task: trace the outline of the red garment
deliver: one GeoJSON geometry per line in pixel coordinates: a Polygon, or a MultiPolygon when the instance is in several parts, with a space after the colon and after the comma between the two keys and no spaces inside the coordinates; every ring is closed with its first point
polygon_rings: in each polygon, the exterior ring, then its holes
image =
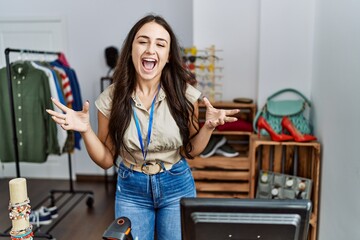
{"type": "Polygon", "coordinates": [[[67,60],[64,53],[60,53],[58,57],[58,59],[61,63],[63,65],[66,67],[70,67],[70,65],[67,60]]]}
{"type": "Polygon", "coordinates": [[[61,76],[61,80],[63,91],[65,97],[65,101],[66,101],[68,107],[71,107],[74,100],[72,91],[70,81],[65,71],[61,68],[54,66],[53,69],[61,76]]]}
{"type": "MultiPolygon", "coordinates": [[[[228,122],[223,125],[218,126],[216,129],[218,131],[238,131],[253,132],[253,126],[251,122],[246,121],[242,119],[238,119],[237,121],[233,122],[228,122]]],[[[201,128],[204,124],[204,122],[200,122],[200,126],[201,128]]]]}

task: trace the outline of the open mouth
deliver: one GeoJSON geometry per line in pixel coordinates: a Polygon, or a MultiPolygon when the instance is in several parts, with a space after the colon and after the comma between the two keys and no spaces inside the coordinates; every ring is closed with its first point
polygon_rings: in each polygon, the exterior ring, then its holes
{"type": "Polygon", "coordinates": [[[147,70],[151,70],[154,69],[155,65],[156,66],[157,61],[155,59],[145,58],[143,60],[142,58],[142,63],[143,67],[147,70]]]}

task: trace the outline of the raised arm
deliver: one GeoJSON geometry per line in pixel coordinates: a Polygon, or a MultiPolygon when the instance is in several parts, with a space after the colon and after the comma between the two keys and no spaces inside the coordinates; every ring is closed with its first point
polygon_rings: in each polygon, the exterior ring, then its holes
{"type": "MultiPolygon", "coordinates": [[[[232,122],[237,121],[237,118],[232,116],[236,114],[241,110],[237,109],[233,109],[229,110],[219,109],[214,108],[206,97],[204,97],[203,100],[206,107],[206,120],[204,126],[200,130],[198,134],[191,140],[193,146],[193,150],[189,153],[194,157],[200,154],[205,148],[208,143],[213,132],[217,126],[225,124],[227,122],[232,122]]],[[[196,133],[194,128],[191,123],[190,132],[192,134],[196,133]]],[[[197,115],[198,113],[198,105],[199,104],[195,103],[195,109],[197,115]]]]}
{"type": "Polygon", "coordinates": [[[65,130],[72,130],[80,132],[84,141],[87,150],[90,157],[96,164],[105,169],[110,168],[113,164],[113,159],[111,150],[113,146],[109,137],[108,138],[108,119],[104,115],[99,112],[98,115],[98,134],[96,135],[93,130],[90,123],[89,110],[89,102],[87,101],[84,103],[82,111],[75,111],[69,108],[62,104],[56,99],[52,98],[53,103],[62,111],[62,113],[47,109],[46,111],[51,115],[53,120],[58,124],[65,130]]]}

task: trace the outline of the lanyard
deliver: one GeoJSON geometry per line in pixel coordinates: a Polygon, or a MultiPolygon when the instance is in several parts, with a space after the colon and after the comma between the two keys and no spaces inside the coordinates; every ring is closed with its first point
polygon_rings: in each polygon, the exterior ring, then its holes
{"type": "Polygon", "coordinates": [[[151,106],[150,113],[150,117],[148,127],[147,137],[144,145],[141,132],[141,130],[138,117],[136,113],[134,105],[132,105],[134,118],[135,120],[138,136],[139,141],[142,152],[142,154],[145,162],[146,160],[147,153],[148,151],[148,147],[150,143],[152,128],[154,111],[155,101],[159,92],[160,88],[160,84],[158,90],[158,91],[153,100],[151,106]]]}

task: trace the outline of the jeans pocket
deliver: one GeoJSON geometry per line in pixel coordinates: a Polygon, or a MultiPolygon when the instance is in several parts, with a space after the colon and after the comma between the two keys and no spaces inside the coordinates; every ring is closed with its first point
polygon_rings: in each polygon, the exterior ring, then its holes
{"type": "Polygon", "coordinates": [[[190,171],[190,169],[186,161],[187,160],[182,159],[180,160],[172,166],[172,168],[168,170],[166,170],[167,173],[174,176],[177,176],[185,174],[189,171],[190,171]]]}

